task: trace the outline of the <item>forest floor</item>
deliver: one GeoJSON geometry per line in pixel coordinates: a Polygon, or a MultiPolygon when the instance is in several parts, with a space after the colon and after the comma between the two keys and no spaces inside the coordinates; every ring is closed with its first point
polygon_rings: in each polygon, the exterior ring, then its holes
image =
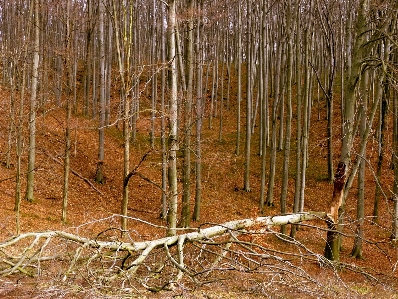
{"type": "MultiPolygon", "coordinates": [[[[347,201],[343,242],[340,260],[345,267],[331,270],[314,261],[300,264],[304,271],[317,279],[318,289],[308,289],[279,281],[274,283],[268,274],[254,274],[229,271],[224,279],[213,283],[177,291],[166,291],[155,294],[146,291],[136,295],[88,291],[89,287],[64,285],[60,276],[26,277],[22,275],[14,275],[0,278],[0,297],[5,298],[215,298],[349,298],[396,298],[398,252],[396,245],[390,241],[392,202],[388,200],[392,171],[385,167],[381,184],[387,195],[381,199],[379,225],[371,225],[375,185],[372,169],[367,169],[366,190],[366,214],[363,250],[365,259],[358,260],[350,257],[355,229],[357,188],[354,184],[347,201]]],[[[106,128],[105,153],[105,169],[106,183],[100,186],[94,182],[98,153],[98,141],[97,122],[79,115],[72,118],[72,146],[71,167],[79,176],[71,174],[68,207],[67,225],[61,223],[63,172],[62,162],[64,151],[65,112],[60,108],[38,112],[35,183],[35,200],[31,203],[23,201],[21,208],[21,232],[62,230],[93,238],[110,227],[118,227],[120,221],[115,215],[120,213],[122,193],[123,157],[123,142],[120,122],[106,128]],[[88,178],[95,189],[81,178],[88,178]]],[[[251,192],[243,192],[244,160],[244,119],[242,119],[241,155],[235,155],[236,125],[236,103],[231,99],[230,111],[223,111],[222,141],[219,141],[219,117],[213,118],[213,128],[209,129],[209,118],[204,119],[203,132],[203,196],[200,222],[191,222],[192,228],[207,223],[218,224],[233,220],[259,216],[258,205],[260,194],[261,158],[257,153],[259,149],[259,126],[254,127],[250,180],[251,192]]],[[[312,111],[309,154],[305,194],[305,211],[327,211],[328,202],[332,195],[333,186],[327,181],[327,157],[325,107],[321,104],[321,116],[318,120],[318,108],[315,101],[312,111]]],[[[6,240],[16,234],[14,205],[15,197],[15,141],[11,148],[11,166],[8,170],[5,166],[10,118],[7,91],[2,90],[0,112],[1,150],[0,193],[1,202],[0,209],[0,241],[6,240]]],[[[162,226],[167,225],[160,217],[161,194],[155,186],[134,176],[130,183],[129,216],[162,226]]],[[[320,221],[302,226],[295,238],[316,253],[322,256],[325,244],[325,225],[320,221]]],[[[131,147],[131,169],[140,161],[144,154],[150,150],[150,114],[143,112],[138,120],[137,139],[131,147]]],[[[161,151],[154,149],[139,168],[140,172],[157,183],[161,183],[161,151]]],[[[156,239],[164,236],[164,230],[149,227],[143,223],[130,218],[128,225],[135,241],[156,239]]],[[[265,215],[280,214],[279,198],[280,194],[283,152],[279,150],[277,165],[275,189],[275,206],[266,208],[265,215]]],[[[293,141],[288,196],[288,212],[292,211],[295,180],[295,145],[293,141]]],[[[290,250],[290,244],[272,236],[266,239],[268,246],[278,251],[290,250]]],[[[377,144],[371,139],[368,154],[369,160],[373,163],[377,155],[377,144]]],[[[339,126],[336,125],[334,143],[335,154],[334,161],[338,160],[339,148],[339,126]]],[[[28,138],[25,138],[22,170],[26,170],[28,138]]],[[[160,138],[156,135],[156,148],[159,148],[160,138]]],[[[26,183],[26,176],[22,175],[23,189],[26,183]]],[[[336,110],[336,124],[339,115],[336,110]]],[[[148,104],[143,100],[142,107],[148,104]]],[[[193,179],[192,194],[195,185],[193,179]]]]}

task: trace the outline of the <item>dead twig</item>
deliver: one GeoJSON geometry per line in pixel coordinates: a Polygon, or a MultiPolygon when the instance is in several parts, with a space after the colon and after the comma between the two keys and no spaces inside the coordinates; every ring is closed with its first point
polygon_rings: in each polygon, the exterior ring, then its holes
{"type": "MultiPolygon", "coordinates": [[[[70,167],[70,172],[81,179],[85,182],[93,189],[97,192],[102,195],[104,195],[99,189],[95,187],[93,183],[88,179],[84,177],[76,171],[71,168],[70,167]]],[[[57,163],[63,166],[64,164],[63,162],[59,160],[55,157],[51,155],[51,154],[44,150],[43,149],[43,153],[44,153],[50,158],[57,163]]]]}

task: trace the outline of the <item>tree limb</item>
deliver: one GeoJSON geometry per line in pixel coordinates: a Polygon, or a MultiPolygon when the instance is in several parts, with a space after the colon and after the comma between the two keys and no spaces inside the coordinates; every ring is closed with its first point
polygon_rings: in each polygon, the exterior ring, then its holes
{"type": "MultiPolygon", "coordinates": [[[[102,195],[104,195],[100,190],[95,187],[93,183],[88,179],[84,177],[76,171],[71,168],[70,169],[70,170],[72,173],[73,174],[81,179],[85,182],[92,188],[97,192],[102,195]]],[[[54,161],[59,164],[62,165],[64,165],[65,164],[61,161],[60,161],[49,153],[47,151],[43,150],[43,154],[44,153],[54,161]]]]}

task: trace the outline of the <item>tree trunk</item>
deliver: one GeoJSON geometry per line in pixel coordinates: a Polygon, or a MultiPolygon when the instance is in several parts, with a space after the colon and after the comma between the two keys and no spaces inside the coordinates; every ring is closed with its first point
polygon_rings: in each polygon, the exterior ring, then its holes
{"type": "Polygon", "coordinates": [[[150,140],[150,144],[152,150],[155,146],[155,123],[156,109],[157,87],[157,74],[156,65],[157,61],[156,54],[156,49],[157,45],[156,40],[156,0],[152,0],[152,20],[151,37],[152,35],[151,42],[151,59],[152,71],[151,94],[151,123],[150,140]]]}
{"type": "MultiPolygon", "coordinates": [[[[286,129],[286,133],[284,147],[283,177],[282,182],[282,187],[280,200],[281,208],[281,213],[282,215],[286,213],[286,202],[288,185],[289,175],[289,162],[290,152],[291,134],[292,112],[292,86],[293,64],[293,37],[291,25],[292,11],[292,7],[291,0],[289,0],[287,10],[287,26],[288,34],[287,39],[288,43],[287,64],[287,110],[286,129]]],[[[282,225],[281,228],[281,233],[286,235],[286,226],[282,225]]]]}
{"type": "Polygon", "coordinates": [[[277,142],[277,113],[279,104],[280,92],[281,70],[282,51],[282,47],[281,40],[279,40],[277,45],[276,64],[276,71],[274,83],[275,83],[274,96],[272,111],[272,131],[271,144],[270,163],[270,167],[267,193],[266,204],[268,206],[274,206],[273,198],[274,194],[275,175],[276,169],[276,164],[277,142]]]}
{"type": "MultiPolygon", "coordinates": [[[[23,68],[22,73],[22,81],[20,87],[20,96],[19,109],[18,122],[16,130],[17,139],[16,144],[16,176],[15,199],[15,203],[14,210],[16,214],[16,234],[19,235],[20,233],[20,217],[21,195],[21,163],[23,147],[23,130],[24,108],[25,89],[26,73],[26,56],[25,56],[23,68]]],[[[25,53],[27,53],[26,49],[27,47],[25,45],[25,53]]],[[[33,9],[30,13],[32,14],[33,9]]]]}
{"type": "Polygon", "coordinates": [[[327,233],[327,239],[324,253],[325,257],[331,260],[339,260],[339,250],[338,235],[336,232],[337,229],[338,211],[343,199],[344,187],[346,176],[346,165],[340,161],[338,165],[335,173],[334,182],[334,187],[332,201],[330,205],[331,209],[329,216],[329,219],[327,219],[328,232],[327,233]]]}
{"type": "Polygon", "coordinates": [[[36,145],[36,110],[38,82],[39,55],[40,47],[39,41],[40,37],[39,9],[39,0],[34,0],[34,21],[34,38],[33,61],[32,71],[31,88],[30,108],[29,119],[29,146],[28,161],[27,182],[27,186],[26,190],[25,199],[30,202],[34,202],[34,183],[35,167],[36,145]]]}
{"type": "Polygon", "coordinates": [[[250,184],[250,168],[251,146],[251,129],[252,107],[252,73],[253,69],[252,64],[252,46],[253,48],[252,39],[252,34],[251,9],[251,0],[247,0],[247,30],[249,31],[248,36],[246,57],[247,71],[247,86],[246,93],[247,97],[246,102],[246,131],[245,154],[245,161],[244,184],[244,190],[247,192],[251,191],[250,184]]]}
{"type": "MultiPolygon", "coordinates": [[[[365,205],[365,180],[366,158],[366,146],[363,153],[358,159],[360,160],[358,178],[358,187],[357,210],[357,224],[355,237],[354,241],[354,245],[351,254],[354,258],[363,259],[362,246],[362,242],[364,233],[364,229],[365,205]]],[[[361,143],[366,143],[367,136],[366,135],[366,129],[367,125],[371,126],[371,124],[367,124],[367,109],[368,95],[369,75],[367,70],[362,76],[361,80],[360,111],[361,115],[360,126],[360,131],[361,143]]]]}
{"type": "Polygon", "coordinates": [[[66,89],[66,117],[65,140],[64,167],[64,175],[63,194],[62,217],[62,222],[66,225],[67,219],[67,206],[68,202],[69,182],[70,159],[71,139],[71,133],[70,124],[72,108],[71,98],[72,76],[72,51],[71,47],[70,10],[70,3],[68,0],[67,4],[67,16],[66,25],[67,29],[66,34],[66,61],[67,69],[68,85],[66,89]]]}
{"type": "Polygon", "coordinates": [[[193,57],[193,43],[194,36],[193,33],[194,29],[193,18],[194,0],[189,0],[187,9],[189,14],[188,27],[188,34],[186,42],[186,53],[185,57],[186,63],[186,82],[187,86],[184,116],[185,116],[185,125],[184,123],[185,131],[184,156],[183,165],[183,192],[182,199],[181,222],[181,227],[189,227],[190,223],[190,201],[191,191],[190,192],[191,179],[191,122],[193,91],[193,57]]]}
{"type": "Polygon", "coordinates": [[[236,129],[236,147],[235,152],[238,157],[240,153],[240,143],[241,127],[240,123],[241,117],[241,112],[242,90],[242,82],[241,84],[242,78],[242,18],[241,5],[239,0],[238,7],[238,39],[237,44],[238,42],[237,49],[237,113],[236,118],[237,116],[236,129]]]}
{"type": "Polygon", "coordinates": [[[351,151],[353,144],[354,125],[356,101],[355,94],[355,89],[361,73],[362,60],[363,46],[367,38],[363,33],[366,25],[365,16],[366,7],[365,0],[361,0],[358,6],[358,15],[355,26],[355,32],[356,36],[352,52],[348,54],[350,62],[346,70],[345,75],[346,76],[344,90],[345,98],[342,119],[343,128],[342,145],[341,149],[340,160],[335,174],[334,189],[332,200],[330,204],[330,220],[327,225],[329,229],[327,239],[325,250],[325,257],[332,260],[339,260],[339,249],[338,234],[336,229],[336,225],[339,217],[339,209],[341,209],[343,203],[344,189],[347,168],[351,159],[351,151]]]}
{"type": "MultiPolygon", "coordinates": [[[[202,59],[200,41],[202,22],[199,18],[197,28],[196,43],[195,45],[197,66],[196,87],[196,148],[195,152],[196,156],[195,165],[196,182],[195,193],[195,203],[193,215],[192,219],[195,221],[199,221],[200,217],[201,206],[202,190],[202,163],[201,140],[202,123],[203,115],[203,89],[202,85],[203,75],[202,59]]],[[[199,11],[201,8],[203,3],[198,3],[199,11]]]]}
{"type": "Polygon", "coordinates": [[[177,182],[177,153],[178,149],[177,130],[177,112],[178,108],[177,89],[176,41],[175,37],[176,33],[176,5],[175,0],[170,0],[168,7],[168,44],[169,48],[168,55],[168,61],[170,62],[169,69],[169,76],[170,74],[169,83],[170,104],[169,113],[169,138],[168,143],[169,147],[168,170],[169,194],[168,213],[167,217],[168,223],[168,235],[176,235],[177,215],[177,201],[178,197],[177,182]]]}
{"type": "Polygon", "coordinates": [[[310,60],[310,42],[309,40],[310,28],[306,28],[304,35],[304,69],[305,74],[304,83],[304,97],[303,117],[302,140],[302,164],[301,166],[302,168],[300,172],[301,174],[299,211],[303,211],[304,207],[305,198],[306,176],[306,172],[308,165],[308,150],[310,119],[311,115],[310,113],[311,105],[311,101],[310,97],[311,91],[310,81],[311,76],[310,75],[311,71],[309,66],[310,60]]]}
{"type": "MultiPolygon", "coordinates": [[[[393,155],[392,164],[394,171],[393,192],[392,196],[394,205],[393,217],[392,222],[392,230],[391,239],[397,242],[398,238],[398,117],[394,117],[393,124],[393,155]]],[[[398,94],[396,90],[394,90],[393,99],[393,115],[396,116],[398,115],[398,94]]],[[[395,49],[395,63],[397,63],[398,61],[397,53],[397,49],[395,49]]]]}
{"type": "Polygon", "coordinates": [[[222,142],[223,119],[223,115],[224,97],[224,66],[225,64],[224,51],[228,51],[225,48],[225,44],[226,42],[224,38],[223,39],[221,49],[221,70],[219,78],[221,82],[221,87],[220,85],[221,90],[220,101],[220,106],[219,125],[219,142],[222,142]]]}
{"type": "MultiPolygon", "coordinates": [[[[262,136],[261,140],[262,144],[261,151],[261,181],[260,194],[259,209],[261,214],[265,213],[264,212],[264,200],[266,180],[266,163],[267,141],[268,126],[267,122],[268,108],[269,88],[268,61],[269,50],[267,42],[268,42],[268,36],[266,18],[263,13],[262,28],[262,37],[261,41],[262,43],[260,52],[261,62],[261,66],[260,68],[263,74],[262,76],[263,82],[261,82],[262,90],[263,93],[262,98],[262,128],[261,132],[262,136]]],[[[262,7],[264,13],[267,8],[265,0],[263,0],[262,3],[263,9],[262,7]]]]}
{"type": "MultiPolygon", "coordinates": [[[[296,161],[295,190],[293,208],[293,212],[296,213],[299,211],[300,202],[301,178],[301,172],[302,140],[302,102],[301,89],[302,85],[301,72],[301,63],[302,59],[301,54],[301,29],[300,31],[301,23],[301,15],[300,6],[298,2],[296,9],[296,26],[297,30],[296,35],[296,52],[296,82],[297,94],[296,98],[297,103],[296,138],[296,161]]],[[[297,227],[293,225],[291,229],[290,236],[294,238],[296,233],[297,227]]]]}
{"type": "MultiPolygon", "coordinates": [[[[161,110],[162,114],[161,121],[161,139],[162,173],[162,184],[161,207],[161,211],[160,218],[165,219],[167,218],[167,211],[168,207],[167,198],[167,153],[166,130],[166,119],[165,100],[166,78],[166,72],[165,68],[162,68],[161,73],[161,110]]],[[[165,35],[166,35],[164,22],[161,22],[161,28],[162,32],[161,39],[161,44],[162,50],[161,52],[162,62],[166,64],[166,44],[165,35]]],[[[162,5],[162,19],[165,19],[165,14],[166,5],[164,2],[162,5]]]]}
{"type": "MultiPolygon", "coordinates": [[[[381,190],[380,182],[384,152],[384,133],[386,125],[386,121],[388,106],[389,87],[388,80],[384,75],[387,70],[385,69],[383,70],[382,79],[383,81],[379,80],[376,86],[377,90],[376,94],[380,94],[381,98],[381,109],[379,123],[380,121],[379,137],[378,160],[377,164],[376,177],[376,186],[374,203],[373,216],[374,216],[373,220],[374,224],[378,222],[379,206],[379,202],[381,190]]],[[[389,42],[387,41],[385,45],[384,60],[384,65],[386,65],[388,61],[389,55],[389,51],[385,50],[389,48],[389,42]]]]}
{"type": "Polygon", "coordinates": [[[126,9],[120,18],[114,2],[112,2],[113,24],[115,32],[116,47],[118,62],[118,67],[121,84],[120,93],[121,101],[121,105],[123,108],[123,143],[124,147],[123,168],[123,185],[121,209],[121,230],[127,230],[127,216],[129,196],[129,190],[128,185],[129,181],[128,177],[130,172],[129,168],[130,164],[130,137],[131,133],[129,124],[130,120],[130,112],[129,95],[132,89],[130,69],[130,61],[125,54],[131,52],[132,32],[126,28],[129,23],[132,28],[133,6],[131,3],[128,12],[127,9],[127,4],[124,0],[123,5],[126,9]],[[121,24],[125,24],[124,32],[129,32],[128,36],[120,36],[121,28],[121,24]]]}
{"type": "Polygon", "coordinates": [[[15,107],[15,84],[14,86],[15,71],[14,64],[11,62],[9,69],[10,93],[9,91],[10,97],[10,115],[8,131],[8,137],[7,148],[5,166],[8,170],[11,166],[11,159],[12,143],[13,136],[15,132],[15,112],[16,114],[15,107]]]}
{"type": "Polygon", "coordinates": [[[100,72],[99,76],[100,92],[99,96],[100,112],[100,116],[98,132],[99,134],[98,157],[97,168],[95,177],[95,181],[100,184],[105,184],[104,169],[104,163],[105,153],[104,149],[105,141],[105,137],[104,133],[105,129],[105,86],[106,82],[105,65],[105,51],[104,26],[104,5],[102,1],[100,1],[99,8],[99,38],[100,72]]]}

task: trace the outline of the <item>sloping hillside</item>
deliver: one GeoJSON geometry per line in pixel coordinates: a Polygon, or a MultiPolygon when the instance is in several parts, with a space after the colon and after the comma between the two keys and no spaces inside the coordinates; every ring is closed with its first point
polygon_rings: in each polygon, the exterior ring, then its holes
{"type": "MultiPolygon", "coordinates": [[[[97,159],[98,143],[97,120],[75,115],[72,120],[72,148],[70,185],[67,224],[63,225],[60,220],[62,204],[65,113],[61,107],[39,111],[37,121],[37,158],[35,184],[35,201],[31,203],[23,201],[21,208],[21,232],[61,230],[92,238],[102,237],[111,239],[120,232],[107,235],[109,228],[119,228],[119,218],[114,216],[120,212],[122,194],[123,148],[122,133],[116,121],[106,129],[105,152],[105,169],[106,183],[100,186],[94,182],[97,159]]],[[[272,278],[287,270],[275,269],[275,273],[247,272],[230,269],[208,285],[184,287],[154,295],[140,290],[142,296],[166,297],[174,295],[189,298],[232,298],[243,295],[248,297],[260,298],[271,289],[275,289],[273,294],[284,298],[303,297],[361,296],[366,294],[393,298],[387,287],[395,288],[391,283],[396,275],[397,252],[394,244],[389,241],[390,218],[381,218],[378,226],[369,224],[375,184],[372,173],[368,170],[366,208],[364,260],[357,260],[350,257],[355,227],[356,199],[354,187],[347,203],[346,222],[342,247],[341,268],[326,267],[314,257],[323,254],[326,233],[324,223],[320,221],[304,225],[297,234],[298,246],[280,239],[274,233],[266,236],[246,235],[247,242],[259,243],[275,252],[292,252],[283,260],[293,263],[319,285],[325,285],[315,290],[302,285],[294,291],[285,280],[277,280],[273,285],[272,278]],[[314,254],[307,262],[299,261],[308,254],[307,249],[314,254]],[[337,284],[335,291],[330,284],[337,284]],[[369,271],[374,277],[363,273],[369,271]],[[330,281],[331,275],[337,278],[330,281]]],[[[205,118],[203,129],[203,201],[200,223],[192,223],[193,228],[208,224],[219,224],[231,220],[257,217],[260,187],[261,163],[258,154],[258,126],[253,134],[251,177],[252,192],[243,192],[244,155],[235,156],[235,101],[233,100],[229,111],[224,111],[224,126],[220,143],[216,117],[211,130],[205,118]]],[[[62,293],[67,297],[79,296],[113,298],[124,297],[123,291],[104,290],[75,279],[73,288],[67,287],[62,280],[61,269],[52,269],[43,263],[43,277],[30,278],[20,274],[0,279],[0,293],[3,297],[19,295],[24,296],[33,293],[43,297],[60,297],[62,293]],[[49,284],[53,273],[58,273],[53,283],[49,284]]],[[[140,241],[163,237],[166,231],[142,222],[136,222],[135,218],[160,226],[166,226],[165,221],[159,218],[161,195],[159,190],[152,184],[138,177],[132,177],[130,184],[129,219],[129,237],[125,240],[140,241]]],[[[326,121],[321,110],[321,120],[317,119],[317,107],[314,107],[311,129],[312,138],[309,147],[309,164],[307,173],[305,211],[325,211],[333,188],[326,180],[326,121]]],[[[15,195],[15,136],[12,134],[11,166],[8,170],[3,164],[0,174],[1,190],[1,241],[15,235],[14,199],[15,195]]],[[[136,142],[132,143],[131,156],[132,169],[149,149],[149,114],[142,113],[138,121],[136,142]]],[[[3,88],[0,107],[1,161],[5,164],[10,116],[8,91],[3,88]]],[[[161,162],[160,141],[156,138],[157,145],[138,170],[152,181],[161,183],[161,162]]],[[[275,194],[275,206],[266,209],[266,215],[279,214],[279,192],[282,166],[282,152],[278,152],[277,179],[275,194]]],[[[294,191],[294,152],[292,152],[288,199],[288,210],[291,211],[294,191]]],[[[381,215],[387,215],[392,207],[388,200],[381,200],[381,215]]],[[[25,136],[22,171],[26,171],[27,149],[27,133],[25,129],[25,136]]],[[[142,99],[142,108],[149,104],[146,99],[142,99]]],[[[384,179],[388,181],[390,173],[384,173],[384,179]]],[[[336,154],[340,143],[336,140],[336,154]]],[[[24,189],[26,177],[22,177],[24,189]]],[[[374,150],[369,154],[375,156],[374,150]]]]}

